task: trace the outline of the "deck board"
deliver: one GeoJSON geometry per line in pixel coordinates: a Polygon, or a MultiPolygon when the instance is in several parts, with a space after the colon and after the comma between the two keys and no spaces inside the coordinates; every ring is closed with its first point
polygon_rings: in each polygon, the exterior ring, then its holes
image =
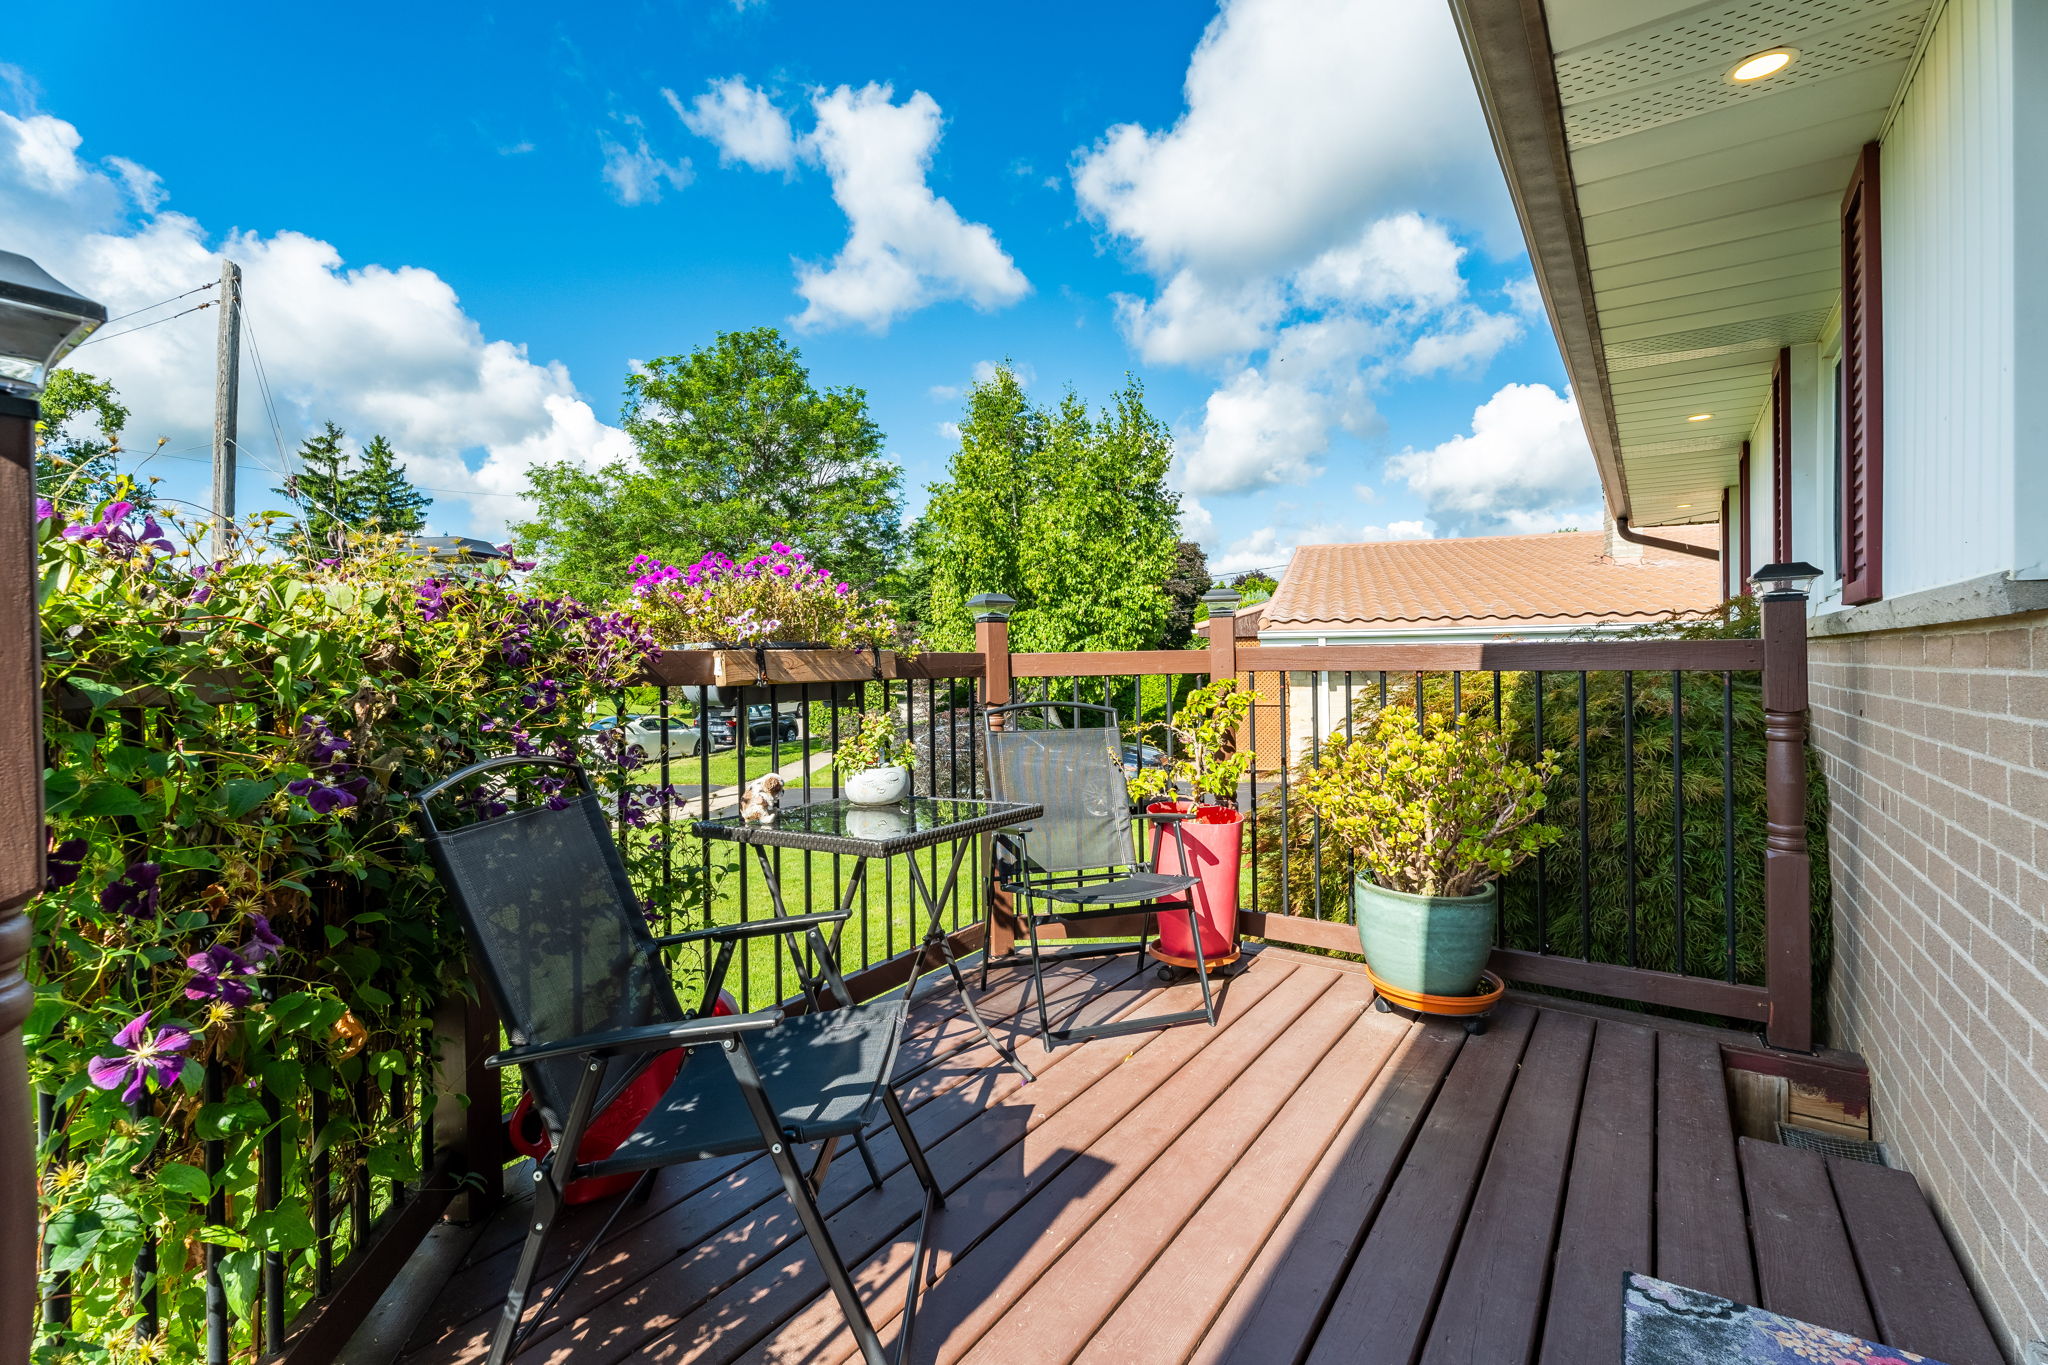
{"type": "Polygon", "coordinates": [[[1742,1186],[1736,1165],[1733,1130],[1719,1047],[1704,1038],[1660,1031],[1657,1112],[1656,1276],[1745,1304],[1756,1304],[1757,1296],[1742,1186]]]}
{"type": "MultiPolygon", "coordinates": [[[[1026,1085],[977,1036],[947,993],[918,1002],[901,1056],[898,1085],[949,1202],[932,1227],[931,1285],[918,1308],[915,1365],[1199,1365],[1395,1361],[1405,1365],[1566,1365],[1619,1358],[1621,1270],[1644,1269],[1724,1294],[1759,1272],[1767,1305],[1880,1339],[1963,1365],[1998,1357],[1933,1216],[1903,1172],[1817,1167],[1780,1147],[1737,1150],[1711,1039],[1517,1003],[1474,1039],[1453,1025],[1372,1012],[1367,981],[1345,964],[1269,948],[1222,991],[1220,1027],[1185,1026],[1023,1052],[1041,1078],[1026,1085]],[[1853,1279],[1871,1284],[1860,1316],[1853,1279]]],[[[772,1170],[759,1158],[678,1167],[615,1232],[519,1357],[519,1365],[847,1365],[858,1353],[772,1170]]],[[[827,1175],[820,1204],[885,1344],[898,1332],[920,1195],[895,1136],[875,1127],[871,1144],[887,1178],[874,1192],[851,1151],[827,1175]]],[[[510,1200],[409,1341],[405,1365],[472,1365],[481,1360],[526,1213],[510,1200]]],[[[1195,986],[1162,987],[1124,961],[1065,963],[1048,974],[1057,999],[1095,1019],[1182,1006],[1195,986]]],[[[980,997],[986,1012],[1007,1022],[1021,1007],[1020,972],[980,997]]],[[[588,1236],[604,1208],[571,1219],[571,1234],[588,1236]]]]}
{"type": "Polygon", "coordinates": [[[1541,1365],[1572,1365],[1621,1359],[1623,1322],[1619,1288],[1624,1272],[1653,1266],[1654,1154],[1657,1032],[1629,1023],[1599,1022],[1582,1098],[1544,1320],[1541,1365]]]}
{"type": "Polygon", "coordinates": [[[1751,1226],[1762,1307],[1806,1322],[1825,1322],[1857,1336],[1875,1340],[1877,1331],[1823,1158],[1817,1153],[1743,1137],[1738,1144],[1748,1203],[1753,1212],[1751,1226]]]}
{"type": "Polygon", "coordinates": [[[1450,1365],[1471,1360],[1523,1365],[1534,1353],[1594,1028],[1591,1019],[1546,1011],[1540,1015],[1514,1085],[1422,1355],[1423,1365],[1450,1365]]]}

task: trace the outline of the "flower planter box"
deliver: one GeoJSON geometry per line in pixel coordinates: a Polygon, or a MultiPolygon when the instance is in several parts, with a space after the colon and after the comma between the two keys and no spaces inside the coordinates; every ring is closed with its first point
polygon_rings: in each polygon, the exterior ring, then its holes
{"type": "Polygon", "coordinates": [[[864,651],[829,649],[770,649],[759,652],[741,649],[711,650],[713,684],[721,688],[759,684],[802,684],[864,681],[893,675],[895,655],[887,650],[878,655],[864,651]]]}

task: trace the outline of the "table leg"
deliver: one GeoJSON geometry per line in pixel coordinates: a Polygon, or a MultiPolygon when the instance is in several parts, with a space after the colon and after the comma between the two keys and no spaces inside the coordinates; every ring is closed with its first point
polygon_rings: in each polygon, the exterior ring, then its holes
{"type": "Polygon", "coordinates": [[[914,857],[906,860],[911,882],[929,912],[928,927],[911,967],[911,974],[906,986],[906,1001],[912,997],[926,953],[936,950],[943,960],[971,1020],[986,1043],[1028,1082],[1036,1078],[1012,1049],[999,1043],[977,1008],[960,968],[944,926],[944,911],[956,892],[958,875],[969,840],[955,842],[949,873],[939,895],[935,898],[914,857]]]}

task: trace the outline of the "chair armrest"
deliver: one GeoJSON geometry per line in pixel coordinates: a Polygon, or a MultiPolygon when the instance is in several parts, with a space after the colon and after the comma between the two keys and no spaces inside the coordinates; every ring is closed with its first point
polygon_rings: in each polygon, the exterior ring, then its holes
{"type": "Polygon", "coordinates": [[[587,1056],[607,1057],[719,1041],[776,1026],[783,1018],[779,1011],[765,1011],[742,1015],[730,1015],[683,1021],[664,1022],[579,1036],[550,1042],[521,1045],[498,1052],[485,1060],[484,1066],[492,1069],[566,1056],[587,1056]]]}
{"type": "Polygon", "coordinates": [[[697,941],[734,941],[774,933],[790,933],[849,919],[853,912],[848,909],[755,920],[660,937],[654,940],[656,946],[664,948],[697,941]]]}
{"type": "Polygon", "coordinates": [[[1133,820],[1146,820],[1164,823],[1184,821],[1195,818],[1196,812],[1192,810],[1186,811],[1139,811],[1132,814],[1133,820]]]}

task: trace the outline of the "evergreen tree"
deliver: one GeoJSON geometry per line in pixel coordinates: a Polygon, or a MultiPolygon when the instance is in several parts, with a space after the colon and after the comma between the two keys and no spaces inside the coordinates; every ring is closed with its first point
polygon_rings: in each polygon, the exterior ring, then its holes
{"type": "Polygon", "coordinates": [[[322,432],[304,440],[296,455],[301,472],[288,476],[283,487],[272,490],[292,500],[300,509],[295,529],[285,540],[303,559],[314,560],[340,556],[352,523],[349,458],[342,445],[345,432],[330,420],[322,432]]]}
{"type": "Polygon", "coordinates": [[[375,435],[363,449],[359,466],[348,479],[346,512],[353,527],[363,532],[377,534],[415,534],[425,526],[424,512],[434,501],[411,484],[385,436],[375,435]]]}

